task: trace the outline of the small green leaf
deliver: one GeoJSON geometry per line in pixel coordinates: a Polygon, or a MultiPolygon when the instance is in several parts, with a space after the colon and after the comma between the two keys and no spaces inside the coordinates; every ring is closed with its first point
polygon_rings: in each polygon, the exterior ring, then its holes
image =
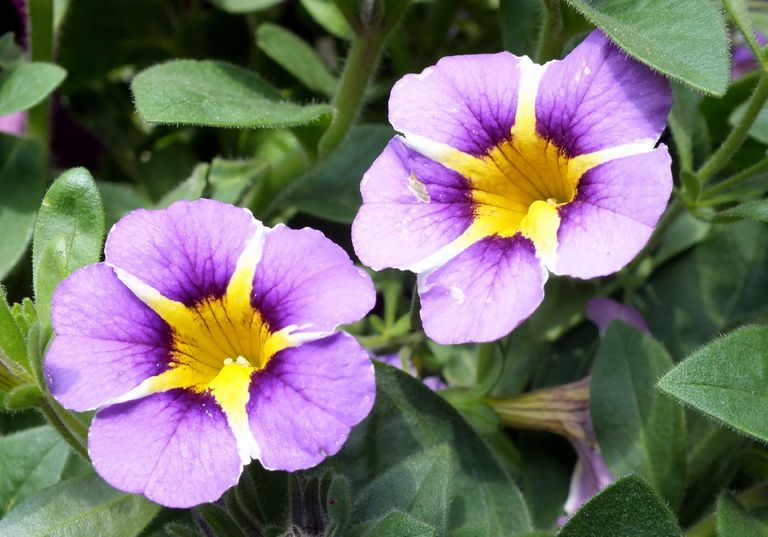
{"type": "Polygon", "coordinates": [[[208,178],[209,189],[207,196],[226,203],[239,204],[247,198],[250,191],[266,177],[270,167],[263,161],[258,159],[242,160],[228,160],[220,158],[214,158],[211,163],[208,178]]]}
{"type": "Polygon", "coordinates": [[[372,163],[381,153],[394,134],[391,128],[379,125],[360,125],[352,128],[346,143],[319,164],[298,179],[273,202],[272,206],[293,205],[301,211],[314,216],[341,223],[351,223],[362,202],[360,191],[360,180],[372,163]]]}
{"type": "Polygon", "coordinates": [[[763,199],[746,202],[717,213],[710,218],[715,222],[726,222],[738,220],[753,220],[761,222],[768,222],[768,200],[763,199]]]}
{"type": "Polygon", "coordinates": [[[661,346],[649,336],[624,323],[614,322],[609,327],[599,347],[592,373],[590,404],[595,432],[606,462],[616,476],[639,473],[676,509],[680,504],[685,482],[685,434],[683,410],[671,400],[662,396],[655,388],[659,378],[672,366],[672,360],[661,346]]]}
{"type": "Polygon", "coordinates": [[[40,144],[34,141],[20,139],[0,133],[0,201],[0,231],[0,281],[4,278],[26,252],[34,228],[35,216],[44,192],[45,179],[42,166],[42,152],[40,144]]]}
{"type": "Polygon", "coordinates": [[[542,10],[543,6],[541,0],[500,0],[500,27],[504,49],[520,56],[526,55],[534,58],[536,48],[539,26],[533,21],[540,21],[543,14],[542,10]]]}
{"type": "Polygon", "coordinates": [[[674,142],[681,171],[686,172],[692,172],[702,161],[709,144],[707,125],[703,115],[699,108],[702,98],[701,94],[678,83],[672,83],[673,105],[668,121],[674,142]]]}
{"type": "Polygon", "coordinates": [[[220,9],[230,13],[245,13],[264,10],[279,4],[282,0],[211,0],[211,3],[220,9]]]}
{"type": "Polygon", "coordinates": [[[37,384],[26,383],[16,386],[6,393],[2,402],[2,405],[4,409],[12,412],[22,410],[33,408],[43,402],[44,396],[37,384]]]}
{"type": "Polygon", "coordinates": [[[340,38],[349,39],[353,37],[354,33],[347,20],[344,15],[332,0],[301,0],[301,4],[314,20],[330,33],[340,38]]]}
{"type": "Polygon", "coordinates": [[[56,179],[44,197],[35,228],[33,242],[33,281],[35,289],[35,302],[40,319],[47,320],[51,297],[56,285],[66,276],[79,268],[99,261],[101,253],[105,229],[103,208],[98,188],[89,172],[82,168],[75,168],[64,173],[56,179]]]}
{"type": "Polygon", "coordinates": [[[54,429],[48,426],[43,426],[26,430],[0,438],[0,518],[25,498],[59,481],[69,454],[69,448],[54,429]]]}
{"type": "Polygon", "coordinates": [[[273,60],[284,68],[308,88],[329,97],[333,96],[338,81],[317,53],[304,41],[293,33],[275,24],[266,23],[259,26],[256,34],[258,46],[273,60]]]}
{"type": "Polygon", "coordinates": [[[0,351],[15,362],[23,366],[27,365],[26,344],[24,336],[19,327],[7,302],[5,289],[0,285],[0,351]]]}
{"type": "Polygon", "coordinates": [[[165,195],[157,204],[157,208],[166,208],[176,201],[185,200],[193,201],[201,197],[207,185],[207,178],[210,167],[210,165],[203,163],[199,163],[193,170],[190,176],[180,183],[172,190],[165,195]]]}
{"type": "Polygon", "coordinates": [[[709,0],[646,0],[642,2],[628,2],[624,0],[569,0],[571,5],[602,30],[631,55],[662,73],[679,80],[697,89],[716,95],[723,95],[727,90],[730,74],[729,53],[725,21],[714,4],[709,0]]]}
{"type": "Polygon", "coordinates": [[[279,93],[254,73],[227,63],[216,61],[175,60],[143,70],[133,79],[132,86],[137,111],[145,121],[152,123],[188,124],[205,126],[274,128],[310,124],[333,113],[330,105],[314,104],[303,106],[281,99],[279,93]]]}
{"type": "Polygon", "coordinates": [[[723,493],[718,499],[717,506],[717,535],[725,537],[764,537],[768,536],[768,525],[757,518],[750,515],[738,501],[734,497],[727,493],[723,493]]]}
{"type": "Polygon", "coordinates": [[[683,402],[744,433],[768,442],[768,422],[764,419],[768,412],[768,326],[748,326],[737,330],[699,349],[663,377],[659,383],[659,388],[679,399],[683,402]]]}
{"type": "Polygon", "coordinates": [[[235,522],[227,511],[227,510],[220,506],[215,504],[203,504],[196,508],[197,513],[200,515],[212,531],[214,535],[221,537],[246,537],[244,532],[235,522]]]}
{"type": "Polygon", "coordinates": [[[405,513],[395,511],[382,518],[378,523],[364,534],[364,537],[436,537],[438,534],[435,528],[426,523],[415,518],[405,513]]]}
{"type": "Polygon", "coordinates": [[[140,193],[133,184],[125,183],[117,183],[97,182],[104,207],[106,228],[108,229],[121,218],[126,214],[136,209],[152,205],[151,201],[140,193]]]}
{"type": "Polygon", "coordinates": [[[635,536],[674,537],[683,535],[673,514],[664,503],[643,480],[634,475],[620,480],[606,488],[578,510],[566,523],[558,533],[556,537],[635,536]]]}
{"type": "Polygon", "coordinates": [[[66,71],[57,65],[39,62],[20,64],[0,72],[0,116],[28,109],[40,102],[62,82],[66,75],[66,71]]]}
{"type": "Polygon", "coordinates": [[[123,493],[112,488],[99,477],[94,475],[60,482],[22,501],[0,521],[0,535],[7,535],[17,537],[38,537],[54,535],[58,537],[81,537],[85,535],[100,535],[114,537],[137,537],[161,508],[141,496],[123,493]]]}
{"type": "MultiPolygon", "coordinates": [[[[760,110],[748,132],[749,136],[764,144],[768,144],[768,107],[765,107],[760,110]]],[[[748,102],[745,102],[735,108],[728,118],[728,122],[731,126],[735,126],[740,123],[748,107],[748,102]]]]}

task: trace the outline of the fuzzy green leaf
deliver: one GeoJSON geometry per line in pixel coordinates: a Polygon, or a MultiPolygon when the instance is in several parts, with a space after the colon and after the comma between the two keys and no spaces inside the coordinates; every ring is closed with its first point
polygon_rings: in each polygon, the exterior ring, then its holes
{"type": "Polygon", "coordinates": [[[8,304],[4,288],[0,285],[0,352],[20,365],[27,365],[26,345],[24,335],[14,317],[11,309],[8,304]]]}
{"type": "Polygon", "coordinates": [[[749,514],[745,509],[734,497],[727,493],[723,493],[718,499],[717,506],[717,535],[725,537],[768,537],[768,525],[767,523],[749,514]]]}
{"type": "Polygon", "coordinates": [[[364,534],[364,537],[436,537],[438,534],[434,527],[407,514],[395,511],[389,514],[380,520],[377,524],[364,534]]]}
{"type": "Polygon", "coordinates": [[[679,80],[697,89],[716,95],[723,95],[728,87],[730,72],[729,52],[725,21],[715,5],[709,0],[647,0],[640,2],[621,0],[569,0],[570,4],[602,30],[631,55],[662,73],[679,80]]]}
{"type": "Polygon", "coordinates": [[[58,86],[65,79],[66,71],[57,65],[39,62],[23,63],[0,72],[0,116],[28,109],[40,102],[58,86]]]}
{"type": "Polygon", "coordinates": [[[659,383],[659,388],[697,409],[744,433],[768,442],[768,423],[765,419],[768,408],[768,326],[749,326],[737,330],[701,348],[664,376],[659,383]]]}
{"type": "Polygon", "coordinates": [[[672,361],[666,352],[655,340],[632,327],[620,322],[614,322],[609,327],[600,345],[593,368],[590,396],[591,411],[595,432],[607,464],[616,476],[637,473],[646,479],[675,508],[680,505],[685,481],[685,435],[683,409],[657,391],[655,387],[658,380],[672,365],[672,361]]]}
{"type": "Polygon", "coordinates": [[[145,70],[135,77],[131,85],[138,113],[146,122],[228,127],[276,128],[309,124],[333,113],[330,105],[314,104],[303,106],[281,99],[279,93],[256,74],[236,66],[218,61],[174,60],[145,70]]]}

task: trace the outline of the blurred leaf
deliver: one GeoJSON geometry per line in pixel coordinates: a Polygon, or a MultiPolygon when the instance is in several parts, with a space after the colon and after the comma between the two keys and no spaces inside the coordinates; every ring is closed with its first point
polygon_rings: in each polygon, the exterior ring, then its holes
{"type": "Polygon", "coordinates": [[[207,185],[207,177],[210,167],[208,164],[203,163],[196,165],[189,177],[180,183],[172,190],[160,199],[156,205],[157,208],[166,208],[176,201],[185,200],[193,201],[201,197],[207,185]]]}
{"type": "Polygon", "coordinates": [[[535,57],[539,26],[536,22],[539,22],[543,14],[542,10],[543,6],[541,0],[500,0],[500,27],[504,49],[518,56],[526,55],[530,57],[535,57]]]}
{"type": "Polygon", "coordinates": [[[300,0],[302,5],[314,20],[327,31],[337,37],[344,39],[351,39],[354,33],[347,20],[340,10],[332,0],[300,0]]]}
{"type": "Polygon", "coordinates": [[[213,5],[225,11],[232,13],[245,13],[264,10],[279,4],[282,0],[210,0],[213,5]]]}
{"type": "Polygon", "coordinates": [[[0,437],[0,518],[22,500],[59,481],[69,454],[68,446],[54,429],[49,426],[42,426],[0,437]]]}
{"type": "Polygon", "coordinates": [[[757,518],[750,515],[738,501],[734,497],[727,493],[723,493],[719,498],[717,504],[717,535],[725,537],[764,537],[768,536],[768,525],[757,518]]]}
{"type": "MultiPolygon", "coordinates": [[[[764,107],[760,111],[749,130],[749,136],[762,143],[763,144],[768,144],[768,107],[764,107]]],[[[744,102],[733,110],[729,116],[728,121],[731,126],[737,125],[742,119],[746,111],[749,102],[744,102]]]]}
{"type": "Polygon", "coordinates": [[[298,36],[280,26],[268,23],[264,23],[258,27],[256,34],[258,46],[273,60],[284,68],[308,88],[329,97],[333,96],[337,84],[337,80],[314,49],[298,36]]]}
{"type": "Polygon", "coordinates": [[[33,242],[33,278],[35,290],[35,302],[40,320],[47,320],[53,290],[61,278],[86,265],[98,262],[100,258],[105,229],[103,208],[98,188],[89,172],[82,168],[75,168],[60,175],[50,187],[43,200],[35,226],[33,242]],[[56,269],[55,275],[44,271],[56,269]]]}
{"type": "Polygon", "coordinates": [[[280,99],[280,94],[254,73],[227,63],[215,61],[174,60],[145,70],[135,77],[131,85],[137,111],[144,120],[151,123],[189,124],[207,126],[273,128],[309,124],[333,113],[330,105],[314,104],[303,106],[280,99]]]}
{"type": "Polygon", "coordinates": [[[0,285],[0,352],[18,364],[25,366],[27,365],[27,360],[25,334],[20,329],[8,304],[5,289],[0,285]]]}
{"type": "Polygon", "coordinates": [[[710,229],[710,225],[694,217],[686,210],[681,216],[677,218],[664,235],[658,250],[653,257],[654,263],[660,265],[663,263],[694,246],[705,239],[710,229]]]}
{"type": "Polygon", "coordinates": [[[54,535],[58,537],[81,537],[85,535],[100,535],[114,537],[133,537],[138,536],[160,509],[160,507],[141,496],[123,493],[112,488],[96,475],[61,482],[23,500],[0,521],[0,534],[16,537],[37,537],[45,535],[54,535]]]}
{"type": "Polygon", "coordinates": [[[2,281],[25,253],[33,231],[37,210],[43,195],[45,179],[42,164],[42,152],[39,143],[0,134],[0,230],[0,279],[2,281]]]}
{"type": "Polygon", "coordinates": [[[208,526],[212,531],[214,535],[221,537],[246,537],[245,533],[234,521],[225,508],[213,503],[199,505],[196,510],[208,526]]]}
{"type": "Polygon", "coordinates": [[[351,223],[362,202],[360,191],[360,182],[363,175],[383,150],[394,133],[390,127],[379,125],[360,125],[352,128],[348,136],[348,141],[319,164],[298,179],[273,202],[274,205],[293,205],[303,212],[321,218],[340,223],[351,223]]]}
{"type": "Polygon", "coordinates": [[[443,447],[449,455],[451,473],[449,491],[448,536],[456,534],[466,527],[481,528],[479,535],[505,537],[531,528],[526,506],[518,489],[488,448],[467,423],[438,395],[432,392],[416,379],[400,371],[376,362],[377,384],[377,398],[373,412],[362,424],[356,427],[341,452],[326,462],[350,480],[354,497],[378,476],[408,457],[430,448],[443,447]]]}
{"type": "Polygon", "coordinates": [[[614,322],[609,327],[600,344],[593,368],[590,395],[591,413],[595,432],[605,460],[612,472],[618,476],[634,473],[641,474],[675,509],[679,507],[685,482],[685,434],[683,409],[657,391],[655,387],[658,380],[672,365],[672,361],[663,348],[649,336],[624,323],[614,322]]]}
{"type": "Polygon", "coordinates": [[[115,183],[97,182],[104,207],[106,228],[108,229],[121,218],[131,211],[139,208],[152,206],[152,202],[144,196],[140,194],[133,185],[126,183],[115,183]]]}
{"type": "Polygon", "coordinates": [[[420,452],[399,461],[389,468],[356,495],[352,516],[353,523],[370,522],[381,518],[394,509],[408,514],[433,526],[441,536],[445,533],[449,499],[447,494],[451,472],[451,454],[447,446],[438,446],[420,452]]]}
{"type": "Polygon", "coordinates": [[[603,490],[582,507],[571,517],[557,534],[557,537],[634,536],[644,535],[658,537],[683,536],[673,514],[660,498],[656,496],[649,486],[636,476],[630,476],[616,482],[603,490]]]}
{"type": "Polygon", "coordinates": [[[570,483],[574,469],[575,457],[572,445],[565,439],[552,434],[535,431],[521,431],[517,440],[522,456],[523,479],[522,485],[535,527],[553,530],[558,527],[558,517],[564,514],[564,506],[568,496],[570,483]]]}
{"type": "Polygon", "coordinates": [[[207,195],[212,198],[226,203],[239,204],[246,198],[249,191],[265,178],[269,170],[267,164],[259,159],[241,160],[228,160],[220,158],[214,158],[211,163],[208,179],[209,191],[207,195]]]}
{"type": "Polygon", "coordinates": [[[749,326],[737,330],[703,347],[679,364],[659,381],[659,388],[708,415],[744,433],[768,442],[768,424],[765,419],[768,408],[768,326],[749,326]]]}
{"type": "Polygon", "coordinates": [[[709,144],[706,122],[703,115],[699,109],[702,97],[699,93],[678,83],[673,82],[671,86],[673,95],[673,106],[668,121],[675,145],[680,168],[682,171],[691,172],[702,162],[709,144]]]}
{"type": "Polygon", "coordinates": [[[749,201],[727,209],[713,215],[712,220],[715,222],[719,222],[739,220],[753,220],[761,222],[768,222],[768,200],[761,200],[749,201]]]}
{"type": "Polygon", "coordinates": [[[62,82],[66,75],[66,71],[57,65],[39,62],[23,63],[7,69],[0,71],[0,116],[28,109],[40,102],[56,88],[62,82]]]}
{"type": "Polygon", "coordinates": [[[395,511],[389,514],[379,521],[377,524],[364,534],[364,537],[437,537],[438,534],[434,527],[405,513],[395,511]]]}
{"type": "Polygon", "coordinates": [[[664,74],[681,81],[697,89],[716,95],[722,95],[727,91],[730,75],[729,49],[724,18],[710,0],[647,0],[643,2],[628,2],[624,0],[571,0],[570,4],[601,29],[630,54],[664,74]]]}

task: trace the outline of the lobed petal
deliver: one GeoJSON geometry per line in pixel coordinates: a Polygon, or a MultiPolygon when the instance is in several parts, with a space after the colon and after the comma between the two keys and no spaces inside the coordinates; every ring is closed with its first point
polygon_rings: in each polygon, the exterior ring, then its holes
{"type": "Polygon", "coordinates": [[[367,416],[371,409],[375,398],[375,379],[373,366],[365,350],[350,336],[344,333],[338,333],[326,338],[307,343],[301,346],[284,350],[274,358],[265,371],[254,373],[251,390],[251,397],[247,407],[252,432],[261,449],[260,459],[265,468],[292,471],[311,467],[339,451],[349,434],[351,428],[367,416]]]}
{"type": "Polygon", "coordinates": [[[529,316],[543,300],[543,286],[548,275],[535,255],[535,248],[531,241],[518,235],[510,238],[490,237],[479,241],[433,272],[420,276],[419,291],[421,302],[421,317],[426,334],[435,341],[444,344],[493,341],[507,334],[529,316]]]}
{"type": "Polygon", "coordinates": [[[672,103],[671,88],[666,78],[628,56],[611,42],[601,31],[595,30],[563,60],[550,62],[546,66],[540,82],[536,102],[537,131],[543,137],[552,141],[570,157],[625,144],[641,144],[652,148],[664,128],[672,103]]]}
{"type": "Polygon", "coordinates": [[[521,74],[521,59],[507,52],[445,57],[419,74],[407,74],[394,85],[389,102],[389,120],[395,130],[409,134],[415,134],[477,156],[481,156],[501,142],[508,139],[515,120],[518,95],[518,85],[521,74]]]}
{"type": "Polygon", "coordinates": [[[168,507],[184,508],[217,500],[229,488],[237,483],[242,469],[235,439],[224,414],[211,396],[203,394],[193,394],[184,390],[171,390],[146,397],[142,399],[106,407],[96,414],[89,433],[89,455],[98,473],[113,486],[127,492],[143,494],[153,501],[168,507]]]}
{"type": "Polygon", "coordinates": [[[53,295],[51,313],[53,327],[56,335],[46,354],[45,373],[51,393],[65,407],[79,411],[83,411],[95,408],[111,398],[124,394],[146,379],[167,369],[171,342],[171,331],[167,324],[154,312],[140,301],[115,275],[113,269],[100,262],[78,270],[65,279],[58,287],[53,295]]]}
{"type": "Polygon", "coordinates": [[[613,273],[625,266],[640,250],[646,243],[666,206],[672,189],[671,160],[666,146],[662,145],[653,151],[608,162],[590,170],[581,178],[575,200],[560,209],[561,222],[558,232],[558,245],[555,259],[550,268],[554,273],[573,276],[586,279],[613,273]]]}
{"type": "Polygon", "coordinates": [[[356,322],[372,309],[376,299],[374,287],[370,277],[363,269],[356,267],[343,249],[328,239],[319,231],[308,228],[294,230],[281,225],[267,233],[260,261],[257,265],[253,281],[252,302],[255,307],[268,321],[272,330],[276,331],[291,325],[322,332],[333,331],[338,325],[356,322]]]}
{"type": "Polygon", "coordinates": [[[457,238],[471,225],[473,218],[471,192],[465,178],[405,146],[400,138],[395,137],[388,145],[365,175],[361,184],[363,203],[353,223],[352,238],[355,250],[362,262],[376,270],[391,267],[404,269],[430,256],[457,238]]]}
{"type": "Polygon", "coordinates": [[[225,292],[239,257],[259,226],[248,210],[212,200],[200,199],[192,202],[180,201],[161,211],[139,209],[128,214],[113,227],[108,236],[105,247],[106,262],[135,276],[168,298],[189,306],[208,296],[222,296],[225,292]]]}

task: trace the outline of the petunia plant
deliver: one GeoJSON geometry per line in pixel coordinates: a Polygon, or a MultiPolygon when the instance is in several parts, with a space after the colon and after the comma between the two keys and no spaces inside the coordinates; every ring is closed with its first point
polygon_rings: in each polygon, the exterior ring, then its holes
{"type": "Polygon", "coordinates": [[[502,0],[495,2],[379,0],[97,0],[0,0],[0,536],[289,537],[741,536],[767,533],[768,339],[768,122],[767,9],[744,0],[502,0]]]}

